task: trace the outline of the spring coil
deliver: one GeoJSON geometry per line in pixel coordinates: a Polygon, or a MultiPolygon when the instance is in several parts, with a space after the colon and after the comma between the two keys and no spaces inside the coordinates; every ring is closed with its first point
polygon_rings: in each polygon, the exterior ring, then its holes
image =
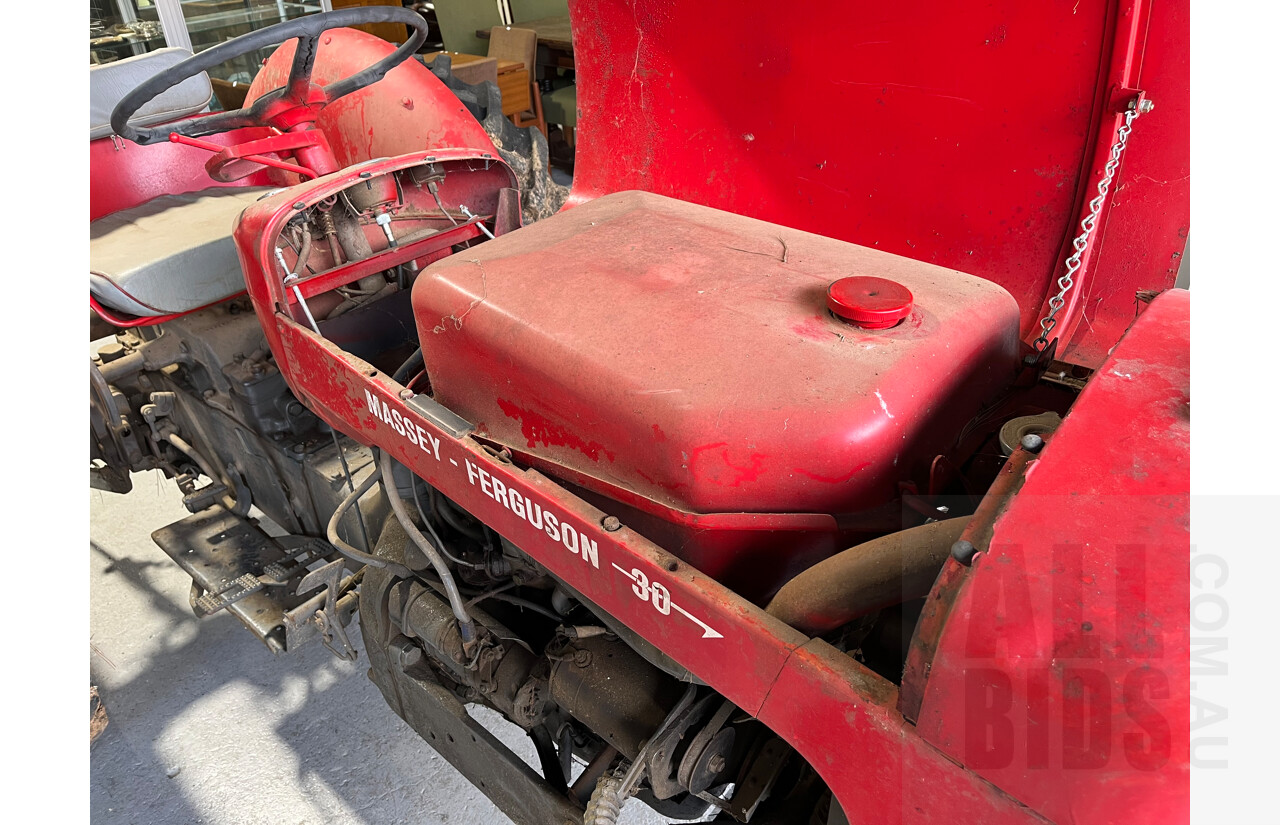
{"type": "Polygon", "coordinates": [[[598,781],[586,807],[582,825],[616,825],[624,801],[621,797],[621,778],[607,772],[598,781]]]}

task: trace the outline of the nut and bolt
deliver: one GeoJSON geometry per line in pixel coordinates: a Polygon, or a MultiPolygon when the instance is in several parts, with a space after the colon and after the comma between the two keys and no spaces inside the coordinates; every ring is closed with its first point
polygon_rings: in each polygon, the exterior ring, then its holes
{"type": "Polygon", "coordinates": [[[951,556],[958,562],[966,566],[971,565],[973,560],[977,553],[977,549],[971,542],[962,539],[954,543],[951,549],[951,556]]]}
{"type": "Polygon", "coordinates": [[[718,774],[723,771],[726,765],[725,758],[720,754],[716,754],[711,757],[708,762],[707,767],[710,772],[714,774],[718,774]]]}
{"type": "Polygon", "coordinates": [[[401,638],[392,642],[390,646],[390,652],[397,666],[402,669],[410,667],[420,662],[423,657],[423,650],[407,639],[401,638]]]}

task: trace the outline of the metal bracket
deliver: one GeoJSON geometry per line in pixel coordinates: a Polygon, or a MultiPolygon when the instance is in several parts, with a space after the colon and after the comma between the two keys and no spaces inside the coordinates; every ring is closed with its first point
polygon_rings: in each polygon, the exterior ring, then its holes
{"type": "Polygon", "coordinates": [[[1154,101],[1147,97],[1145,91],[1135,88],[1117,86],[1113,90],[1110,102],[1112,111],[1118,114],[1133,110],[1141,114],[1146,114],[1154,109],[1154,101]]]}
{"type": "Polygon", "coordinates": [[[319,628],[324,645],[336,656],[345,661],[355,661],[357,654],[348,637],[338,607],[338,592],[344,565],[343,560],[337,560],[307,574],[301,581],[296,592],[300,595],[318,587],[324,587],[324,606],[315,612],[314,619],[319,628]]]}

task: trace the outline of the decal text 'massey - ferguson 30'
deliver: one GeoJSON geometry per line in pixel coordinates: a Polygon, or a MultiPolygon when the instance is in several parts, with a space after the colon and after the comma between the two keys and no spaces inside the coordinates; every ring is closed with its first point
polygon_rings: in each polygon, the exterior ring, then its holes
{"type": "Polygon", "coordinates": [[[579,556],[599,570],[598,544],[565,520],[522,495],[467,459],[466,469],[469,482],[517,516],[525,520],[536,529],[542,529],[549,538],[560,543],[572,553],[579,556]]]}
{"type": "MultiPolygon", "coordinates": [[[[466,472],[468,482],[510,512],[596,570],[601,570],[598,544],[565,515],[553,512],[506,483],[472,460],[449,458],[447,464],[466,472]]],[[[702,639],[722,639],[723,635],[672,598],[670,588],[660,581],[652,580],[637,567],[626,568],[612,561],[609,566],[629,579],[636,597],[650,604],[657,613],[665,617],[670,616],[674,610],[702,630],[702,639]]],[[[444,464],[440,450],[441,439],[414,421],[409,412],[398,409],[396,401],[386,402],[367,388],[365,392],[368,411],[401,437],[444,464]]]]}

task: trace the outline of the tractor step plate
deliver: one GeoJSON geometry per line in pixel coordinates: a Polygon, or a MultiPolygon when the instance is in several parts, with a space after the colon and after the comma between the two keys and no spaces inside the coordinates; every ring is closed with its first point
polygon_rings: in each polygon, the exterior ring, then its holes
{"type": "Polygon", "coordinates": [[[225,610],[237,618],[276,654],[295,648],[313,634],[311,622],[293,622],[286,614],[307,602],[315,593],[296,595],[295,591],[308,562],[319,558],[323,555],[310,545],[290,551],[251,522],[215,505],[154,532],[151,538],[192,578],[193,582],[204,594],[193,601],[193,610],[202,617],[225,610]],[[280,586],[263,586],[283,579],[295,579],[280,586]]]}

